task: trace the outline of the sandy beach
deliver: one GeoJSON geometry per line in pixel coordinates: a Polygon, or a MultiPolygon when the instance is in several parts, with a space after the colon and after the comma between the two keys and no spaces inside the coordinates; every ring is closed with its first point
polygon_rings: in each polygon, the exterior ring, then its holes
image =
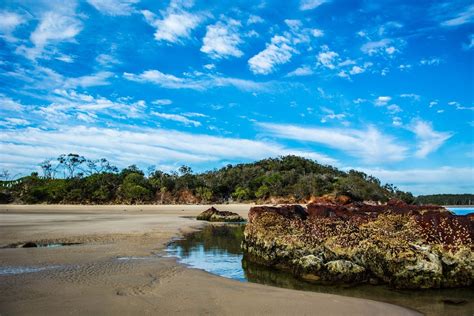
{"type": "MultiPolygon", "coordinates": [[[[130,206],[0,205],[0,246],[30,241],[81,243],[73,246],[53,248],[10,248],[0,249],[0,267],[38,267],[44,270],[31,273],[0,275],[0,315],[81,315],[85,314],[118,315],[152,314],[156,315],[181,314],[204,315],[258,315],[267,314],[278,315],[418,315],[411,310],[380,302],[326,294],[298,291],[236,281],[212,275],[203,271],[182,266],[173,258],[166,257],[164,249],[168,242],[186,232],[194,230],[205,224],[191,218],[208,207],[201,205],[176,205],[164,206],[148,205],[130,206]]],[[[236,212],[246,217],[250,205],[224,205],[217,208],[236,212]]]]}

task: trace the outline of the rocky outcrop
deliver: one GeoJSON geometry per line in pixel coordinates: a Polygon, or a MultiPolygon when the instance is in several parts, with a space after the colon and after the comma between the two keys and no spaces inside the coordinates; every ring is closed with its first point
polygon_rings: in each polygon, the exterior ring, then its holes
{"type": "Polygon", "coordinates": [[[249,222],[246,226],[242,245],[246,259],[258,263],[290,271],[300,278],[313,282],[332,283],[336,282],[349,283],[386,283],[395,288],[436,288],[470,286],[474,285],[474,257],[473,253],[474,223],[472,216],[457,216],[445,209],[438,206],[412,206],[394,200],[384,205],[372,205],[361,203],[336,204],[320,201],[303,207],[298,205],[289,205],[278,207],[254,207],[249,210],[249,222]]]}
{"type": "Polygon", "coordinates": [[[241,216],[236,213],[231,212],[227,211],[220,211],[213,207],[212,207],[197,216],[197,220],[201,220],[213,222],[243,222],[244,220],[241,216]]]}

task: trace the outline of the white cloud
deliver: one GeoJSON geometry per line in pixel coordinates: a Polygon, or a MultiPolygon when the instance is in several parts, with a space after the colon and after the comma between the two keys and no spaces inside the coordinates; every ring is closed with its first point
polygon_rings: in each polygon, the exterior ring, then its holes
{"type": "Polygon", "coordinates": [[[25,17],[21,15],[14,12],[4,11],[0,11],[0,38],[1,38],[7,41],[14,42],[18,40],[13,35],[13,33],[18,26],[26,22],[25,17]]]}
{"type": "Polygon", "coordinates": [[[325,3],[330,2],[327,0],[301,0],[300,3],[300,7],[299,5],[300,10],[311,10],[316,8],[325,3]]]}
{"type": "Polygon", "coordinates": [[[216,67],[216,65],[214,64],[205,64],[203,67],[208,70],[214,70],[216,67]]]}
{"type": "Polygon", "coordinates": [[[259,16],[255,15],[250,15],[247,21],[247,25],[257,24],[262,23],[264,23],[264,19],[259,16]]]}
{"type": "Polygon", "coordinates": [[[414,155],[419,158],[424,158],[431,153],[435,151],[445,143],[453,134],[449,132],[438,132],[433,130],[432,123],[420,120],[416,120],[409,129],[415,134],[418,141],[417,150],[414,155]]]}
{"type": "Polygon", "coordinates": [[[334,69],[336,66],[335,67],[335,62],[339,55],[339,54],[333,51],[330,51],[328,45],[324,45],[320,48],[322,49],[320,53],[318,54],[317,58],[318,64],[330,69],[334,69]]]}
{"type": "Polygon", "coordinates": [[[465,24],[474,22],[474,4],[471,4],[471,5],[465,8],[461,11],[457,13],[455,17],[449,19],[442,22],[441,23],[442,26],[447,27],[453,27],[465,24]]]}
{"type": "Polygon", "coordinates": [[[144,83],[152,83],[164,88],[173,89],[189,89],[202,91],[213,88],[220,87],[231,86],[244,91],[264,91],[268,90],[270,84],[235,78],[225,77],[217,77],[219,76],[201,74],[200,76],[196,77],[188,74],[183,77],[177,77],[173,75],[163,73],[158,70],[147,70],[140,74],[124,73],[124,78],[133,81],[144,83]]]}
{"type": "Polygon", "coordinates": [[[24,110],[24,106],[20,103],[5,95],[0,93],[0,110],[1,112],[6,111],[20,112],[24,110]]]}
{"type": "Polygon", "coordinates": [[[365,130],[330,128],[314,128],[283,124],[262,123],[258,123],[258,126],[262,127],[265,131],[276,137],[297,140],[303,142],[308,142],[321,144],[344,152],[360,159],[367,163],[391,162],[403,160],[406,156],[407,147],[396,143],[393,137],[383,134],[374,127],[370,126],[365,130]]]}
{"type": "Polygon", "coordinates": [[[154,101],[152,101],[152,104],[161,105],[169,105],[173,103],[172,100],[168,99],[158,99],[154,101]]]}
{"type": "Polygon", "coordinates": [[[404,94],[400,94],[400,97],[405,98],[412,99],[416,101],[419,101],[421,97],[419,97],[421,96],[413,93],[406,93],[404,94]]]}
{"type": "Polygon", "coordinates": [[[66,4],[53,11],[49,11],[42,14],[40,18],[40,21],[36,28],[30,35],[30,39],[34,47],[26,47],[22,45],[17,48],[17,53],[19,53],[30,59],[42,58],[48,46],[52,45],[59,42],[68,41],[73,41],[75,37],[82,29],[82,22],[76,17],[75,6],[66,4]]]}
{"type": "Polygon", "coordinates": [[[420,61],[420,65],[429,65],[427,66],[435,65],[439,65],[441,63],[441,59],[434,57],[430,58],[425,58],[421,60],[420,61]]]}
{"type": "Polygon", "coordinates": [[[392,98],[389,96],[380,96],[375,100],[374,104],[377,106],[384,106],[388,104],[388,102],[390,102],[392,98]]]}
{"type": "Polygon", "coordinates": [[[112,100],[99,96],[93,96],[89,94],[81,93],[74,90],[55,89],[50,97],[52,104],[41,106],[32,112],[43,117],[49,122],[54,124],[68,121],[74,117],[83,121],[92,122],[97,118],[97,114],[105,114],[117,118],[125,118],[138,117],[142,113],[146,106],[143,100],[132,102],[130,98],[119,98],[112,100]]]}
{"type": "Polygon", "coordinates": [[[113,73],[105,71],[101,71],[91,75],[87,75],[79,77],[70,78],[66,78],[63,87],[67,89],[72,88],[81,87],[86,88],[84,87],[100,86],[107,85],[111,83],[107,80],[113,76],[113,73]]]}
{"type": "Polygon", "coordinates": [[[342,113],[337,113],[337,114],[332,110],[324,107],[320,109],[327,114],[321,117],[321,123],[325,123],[329,121],[327,120],[344,120],[342,119],[346,118],[346,114],[342,113]]]}
{"type": "Polygon", "coordinates": [[[319,29],[313,29],[312,28],[311,33],[314,37],[323,37],[324,35],[324,31],[323,31],[319,29]]]}
{"type": "Polygon", "coordinates": [[[296,51],[293,47],[290,46],[291,44],[289,39],[283,36],[275,35],[271,40],[270,44],[267,44],[265,49],[254,56],[248,60],[248,63],[251,71],[255,74],[262,74],[264,75],[269,74],[275,71],[277,66],[289,62],[296,51]]]}
{"type": "Polygon", "coordinates": [[[286,77],[307,76],[311,75],[314,73],[312,69],[308,65],[304,65],[300,67],[287,74],[286,77]]]}
{"type": "Polygon", "coordinates": [[[353,66],[349,73],[352,75],[360,74],[366,71],[365,70],[365,69],[359,66],[353,66]]]}
{"type": "Polygon", "coordinates": [[[406,43],[402,40],[394,40],[389,38],[385,38],[377,41],[370,41],[366,43],[361,46],[361,50],[362,52],[371,56],[377,54],[382,54],[393,55],[394,53],[399,52],[399,49],[393,45],[400,46],[406,43]]]}
{"type": "Polygon", "coordinates": [[[368,42],[361,46],[361,50],[366,54],[372,55],[378,52],[382,49],[384,49],[391,43],[390,39],[381,39],[383,40],[376,41],[372,41],[368,42]]]}
{"type": "Polygon", "coordinates": [[[87,0],[88,3],[94,7],[103,14],[113,16],[128,16],[135,12],[135,8],[132,6],[141,0],[87,0]]]}
{"type": "Polygon", "coordinates": [[[96,127],[74,126],[65,126],[52,130],[44,130],[37,128],[28,128],[3,131],[0,135],[0,145],[2,149],[2,159],[0,163],[0,168],[6,168],[16,172],[29,172],[41,161],[50,157],[56,157],[62,153],[77,152],[91,159],[106,157],[121,168],[135,163],[141,166],[152,165],[167,163],[178,166],[184,164],[206,164],[210,162],[237,160],[253,160],[292,154],[318,160],[322,163],[337,164],[336,160],[315,152],[288,148],[276,143],[263,141],[225,137],[219,137],[202,134],[195,134],[162,129],[120,130],[96,127]]]}
{"type": "Polygon", "coordinates": [[[172,43],[183,43],[183,40],[187,39],[191,36],[191,32],[202,22],[204,18],[201,14],[193,14],[188,12],[183,9],[182,4],[178,1],[171,1],[169,6],[162,14],[162,18],[160,18],[150,11],[146,10],[141,11],[147,22],[149,24],[156,29],[154,36],[157,41],[166,41],[172,43]]]}
{"type": "Polygon", "coordinates": [[[0,121],[0,125],[3,126],[8,127],[12,127],[25,126],[30,124],[31,123],[27,120],[19,118],[6,118],[2,121],[0,121]]]}
{"type": "Polygon", "coordinates": [[[392,104],[387,107],[387,108],[390,113],[393,114],[401,112],[402,110],[399,106],[395,104],[392,104]]]}
{"type": "Polygon", "coordinates": [[[399,127],[403,125],[402,121],[400,117],[393,117],[392,120],[392,125],[396,127],[399,127]]]}
{"type": "Polygon", "coordinates": [[[98,62],[101,66],[108,67],[114,65],[121,64],[121,61],[114,57],[114,56],[107,54],[99,54],[96,58],[96,62],[98,62]]]}
{"type": "Polygon", "coordinates": [[[430,194],[453,193],[462,193],[471,192],[474,181],[474,169],[470,167],[458,167],[442,166],[431,169],[409,169],[405,168],[402,170],[385,169],[377,168],[373,169],[361,168],[355,168],[378,178],[383,182],[396,184],[400,189],[409,191],[415,194],[430,194]]]}
{"type": "Polygon", "coordinates": [[[205,36],[203,39],[203,45],[200,50],[204,53],[208,54],[211,58],[217,59],[231,57],[240,57],[244,54],[238,47],[242,42],[239,34],[239,30],[241,25],[239,21],[232,19],[224,18],[224,21],[220,21],[215,24],[207,26],[207,31],[205,36]]]}
{"type": "Polygon", "coordinates": [[[156,112],[152,112],[151,114],[164,119],[169,120],[170,120],[182,123],[187,126],[192,125],[196,127],[202,126],[200,125],[202,124],[198,121],[188,119],[186,116],[178,114],[173,114],[156,112]]]}
{"type": "Polygon", "coordinates": [[[447,103],[449,104],[448,105],[455,107],[458,110],[472,110],[470,111],[474,110],[474,107],[467,107],[460,104],[459,102],[455,101],[451,101],[447,103]]]}

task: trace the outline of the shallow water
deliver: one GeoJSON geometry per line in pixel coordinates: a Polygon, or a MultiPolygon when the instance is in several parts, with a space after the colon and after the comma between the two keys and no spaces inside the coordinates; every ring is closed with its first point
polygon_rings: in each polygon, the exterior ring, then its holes
{"type": "Polygon", "coordinates": [[[465,215],[470,213],[474,213],[474,207],[469,208],[467,207],[462,208],[454,207],[449,207],[447,208],[455,213],[455,214],[460,215],[465,215]]]}
{"type": "Polygon", "coordinates": [[[18,274],[31,273],[38,272],[51,269],[59,268],[61,266],[54,266],[34,267],[29,267],[23,266],[25,267],[21,267],[15,266],[17,267],[2,266],[4,267],[0,267],[0,275],[14,275],[18,274]]]}
{"type": "Polygon", "coordinates": [[[384,286],[362,285],[349,287],[345,286],[339,286],[317,285],[305,282],[294,277],[289,273],[254,264],[245,260],[240,246],[243,236],[244,225],[227,224],[225,225],[209,225],[200,231],[188,235],[170,244],[167,249],[168,255],[177,257],[180,262],[194,268],[202,269],[211,273],[243,282],[253,282],[268,285],[300,290],[320,292],[376,300],[403,306],[417,310],[427,315],[455,315],[459,316],[466,315],[474,315],[474,289],[456,289],[411,291],[394,290],[384,286]],[[464,302],[458,305],[452,303],[464,302]]]}

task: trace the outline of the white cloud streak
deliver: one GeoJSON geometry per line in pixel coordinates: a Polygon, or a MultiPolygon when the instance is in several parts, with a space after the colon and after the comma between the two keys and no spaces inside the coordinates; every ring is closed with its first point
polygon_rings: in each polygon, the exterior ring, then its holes
{"type": "Polygon", "coordinates": [[[78,126],[70,126],[52,130],[44,130],[37,128],[28,128],[13,130],[6,130],[0,134],[0,147],[3,154],[0,163],[0,168],[6,168],[16,172],[26,172],[46,158],[59,156],[59,154],[72,152],[79,153],[91,158],[107,157],[114,163],[121,167],[136,163],[141,166],[164,163],[179,165],[184,164],[194,165],[235,159],[240,160],[253,160],[284,155],[292,154],[314,159],[326,164],[337,164],[336,160],[314,152],[287,148],[279,144],[269,142],[245,139],[211,136],[203,134],[196,134],[160,129],[118,130],[106,128],[78,126]]]}
{"type": "Polygon", "coordinates": [[[136,12],[136,11],[133,5],[139,2],[141,0],[87,0],[88,3],[103,14],[113,16],[128,16],[136,12]]]}
{"type": "Polygon", "coordinates": [[[257,123],[263,130],[272,135],[279,138],[291,139],[303,142],[317,143],[342,151],[367,163],[392,162],[403,160],[406,156],[407,148],[403,145],[397,144],[394,138],[383,134],[374,127],[370,126],[365,130],[330,128],[319,128],[305,127],[283,124],[257,123]]]}
{"type": "Polygon", "coordinates": [[[231,86],[244,91],[266,91],[269,87],[269,83],[264,83],[235,78],[225,77],[220,77],[212,75],[203,75],[197,76],[186,75],[182,77],[178,77],[170,74],[165,74],[158,70],[147,70],[140,74],[124,73],[124,78],[132,81],[144,83],[151,83],[167,89],[189,89],[202,91],[213,88],[231,86]]]}
{"type": "Polygon", "coordinates": [[[419,158],[424,158],[442,146],[447,140],[453,136],[453,134],[449,132],[438,132],[434,130],[431,123],[424,121],[420,120],[416,120],[412,125],[410,129],[416,136],[418,141],[417,150],[414,155],[419,158]]]}

